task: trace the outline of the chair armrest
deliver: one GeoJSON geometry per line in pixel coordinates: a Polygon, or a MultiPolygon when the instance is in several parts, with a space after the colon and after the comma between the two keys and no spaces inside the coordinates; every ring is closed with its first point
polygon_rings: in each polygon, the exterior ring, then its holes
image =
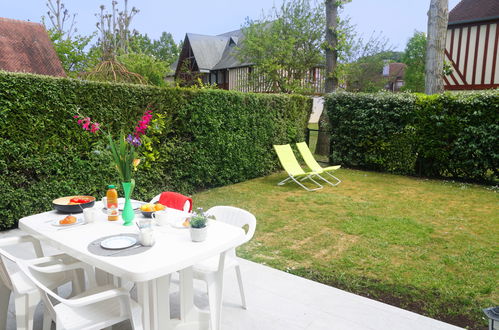
{"type": "Polygon", "coordinates": [[[39,240],[31,236],[27,235],[22,235],[24,236],[17,236],[4,238],[0,239],[0,247],[2,247],[19,244],[26,243],[31,243],[33,246],[35,253],[37,257],[43,257],[43,251],[40,244],[39,240]]]}
{"type": "MultiPolygon", "coordinates": [[[[67,263],[61,262],[61,259],[50,257],[35,259],[27,261],[31,266],[29,267],[41,273],[51,274],[71,271],[82,270],[87,274],[87,278],[90,289],[97,286],[95,273],[94,268],[90,265],[80,261],[76,261],[71,263],[67,263]],[[47,263],[51,261],[56,261],[59,263],[44,266],[39,264],[47,263]]],[[[70,256],[67,260],[74,261],[70,256]]],[[[68,256],[64,255],[62,256],[68,257],[68,256]]]]}
{"type": "MultiPolygon", "coordinates": [[[[82,262],[74,262],[76,263],[67,264],[61,263],[50,265],[44,266],[40,266],[36,265],[39,263],[32,263],[30,268],[42,273],[58,273],[68,271],[81,269],[85,270],[89,267],[88,266],[82,262]]],[[[36,261],[39,259],[33,259],[36,261]]]]}
{"type": "Polygon", "coordinates": [[[68,264],[73,263],[79,262],[80,261],[66,254],[62,253],[62,254],[53,255],[44,257],[26,260],[23,260],[27,263],[33,265],[39,265],[48,263],[52,262],[68,264]]]}
{"type": "Polygon", "coordinates": [[[74,307],[80,307],[95,303],[106,300],[119,297],[129,297],[129,292],[122,288],[113,288],[115,289],[110,289],[93,294],[79,298],[69,299],[64,299],[63,303],[69,306],[74,307]]]}

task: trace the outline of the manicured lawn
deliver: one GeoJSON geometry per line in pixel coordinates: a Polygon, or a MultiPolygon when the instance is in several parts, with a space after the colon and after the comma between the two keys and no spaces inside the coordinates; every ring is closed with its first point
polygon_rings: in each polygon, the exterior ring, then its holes
{"type": "Polygon", "coordinates": [[[256,215],[258,223],[254,239],[239,249],[240,256],[270,266],[430,316],[450,323],[475,329],[484,328],[486,324],[482,316],[481,308],[499,304],[498,277],[499,197],[496,188],[433,180],[427,180],[379,173],[342,169],[336,173],[344,182],[337,187],[326,187],[321,191],[309,193],[292,184],[280,187],[275,185],[286,176],[280,173],[229,186],[198,193],[194,196],[195,204],[207,208],[216,205],[232,205],[246,209],[256,215]]]}

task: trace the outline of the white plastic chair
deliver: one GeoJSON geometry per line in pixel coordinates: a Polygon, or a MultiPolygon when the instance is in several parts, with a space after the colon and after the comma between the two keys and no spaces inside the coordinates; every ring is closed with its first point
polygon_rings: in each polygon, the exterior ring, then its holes
{"type": "Polygon", "coordinates": [[[112,285],[97,287],[92,267],[83,263],[74,266],[86,271],[91,288],[83,293],[68,299],[63,298],[47,287],[45,282],[46,274],[55,274],[65,269],[59,265],[42,267],[23,261],[18,262],[19,267],[23,272],[38,288],[46,309],[44,318],[56,321],[56,330],[94,330],[106,328],[123,321],[129,319],[133,330],[142,330],[141,308],[137,303],[131,300],[129,292],[123,288],[117,288],[112,285]],[[60,303],[53,305],[52,299],[60,303]]]}
{"type": "MultiPolygon", "coordinates": [[[[226,258],[216,256],[193,266],[194,279],[204,280],[207,284],[211,318],[211,330],[220,329],[221,320],[221,307],[222,289],[217,286],[217,280],[223,278],[219,273],[229,269],[234,268],[237,276],[243,309],[247,308],[243,286],[241,273],[238,259],[234,248],[226,252],[226,258]]],[[[215,206],[206,211],[206,215],[215,216],[216,220],[222,222],[242,228],[247,225],[248,227],[243,244],[251,240],[255,232],[256,226],[256,219],[254,215],[247,211],[239,208],[228,206],[215,206]]]]}
{"type": "MultiPolygon", "coordinates": [[[[15,305],[17,329],[29,330],[33,329],[33,317],[36,307],[40,301],[39,291],[20,270],[17,265],[19,258],[13,256],[2,248],[9,246],[14,246],[25,243],[31,243],[37,259],[30,260],[30,262],[35,264],[52,265],[61,264],[66,265],[77,261],[66,254],[61,254],[47,257],[43,257],[43,252],[39,241],[30,236],[17,236],[0,239],[0,330],[6,326],[6,322],[10,295],[13,294],[15,305]]],[[[82,291],[82,279],[78,273],[68,269],[69,270],[55,274],[48,274],[44,276],[48,287],[55,289],[68,282],[72,282],[73,291],[78,293],[82,291]]]]}

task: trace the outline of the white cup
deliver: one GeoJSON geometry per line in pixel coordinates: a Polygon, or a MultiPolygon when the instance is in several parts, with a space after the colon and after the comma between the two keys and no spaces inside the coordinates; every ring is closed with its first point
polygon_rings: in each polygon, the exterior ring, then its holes
{"type": "Polygon", "coordinates": [[[86,223],[91,223],[95,222],[97,216],[96,211],[95,209],[91,208],[84,208],[83,211],[84,219],[86,223]]]}
{"type": "Polygon", "coordinates": [[[102,200],[103,208],[107,208],[107,197],[103,197],[102,200]]]}
{"type": "Polygon", "coordinates": [[[168,224],[169,222],[169,216],[167,212],[165,211],[157,211],[153,213],[152,212],[152,217],[155,221],[158,226],[164,226],[168,224]]]}
{"type": "Polygon", "coordinates": [[[139,239],[140,243],[144,246],[153,246],[155,243],[155,239],[154,232],[152,228],[147,228],[140,230],[139,239]]]}

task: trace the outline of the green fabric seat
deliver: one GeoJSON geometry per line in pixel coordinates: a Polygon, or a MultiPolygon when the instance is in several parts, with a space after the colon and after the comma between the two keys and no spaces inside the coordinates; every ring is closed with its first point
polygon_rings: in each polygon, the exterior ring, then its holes
{"type": "Polygon", "coordinates": [[[320,166],[314,157],[312,153],[309,148],[305,142],[301,142],[296,144],[297,147],[302,157],[306,164],[312,171],[318,174],[314,174],[329,184],[333,186],[337,186],[342,181],[330,173],[339,169],[341,165],[330,166],[324,168],[320,166]],[[333,184],[322,176],[320,174],[325,174],[335,179],[337,182],[333,184]]]}
{"type": "Polygon", "coordinates": [[[282,181],[277,184],[279,185],[283,185],[290,180],[294,181],[296,183],[303,188],[308,191],[315,191],[324,187],[321,185],[312,178],[314,176],[319,174],[315,171],[305,172],[297,161],[290,144],[285,145],[275,145],[273,146],[276,152],[282,166],[289,176],[289,177],[282,181]],[[307,187],[300,182],[305,180],[309,179],[319,187],[311,189],[307,187]]]}

